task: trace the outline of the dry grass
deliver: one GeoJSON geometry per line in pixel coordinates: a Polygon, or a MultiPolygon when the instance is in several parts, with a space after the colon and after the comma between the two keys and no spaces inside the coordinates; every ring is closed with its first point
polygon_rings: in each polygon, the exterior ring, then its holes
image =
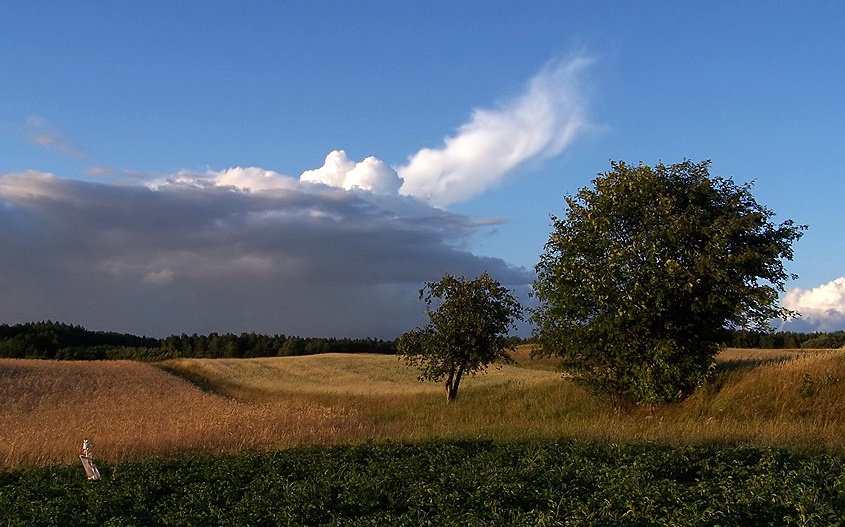
{"type": "MultiPolygon", "coordinates": [[[[183,375],[190,380],[206,382],[210,389],[240,399],[280,400],[295,394],[302,395],[366,396],[375,394],[386,397],[432,394],[441,394],[441,387],[437,384],[419,382],[417,371],[407,366],[395,356],[368,354],[323,354],[310,356],[249,359],[182,359],[162,362],[160,366],[167,371],[183,375]]],[[[556,380],[561,376],[554,372],[543,372],[510,365],[500,367],[492,366],[485,375],[464,378],[461,388],[468,389],[513,384],[534,384],[548,380],[556,380]]]]}
{"type": "Polygon", "coordinates": [[[360,421],[340,408],[329,407],[308,399],[292,398],[272,404],[236,400],[205,392],[186,381],[147,364],[124,361],[102,362],[62,362],[0,359],[0,423],[0,467],[16,467],[54,462],[66,463],[76,461],[84,437],[92,440],[96,458],[114,461],[138,458],[146,455],[191,451],[223,451],[327,441],[360,433],[360,421]]]}
{"type": "Polygon", "coordinates": [[[828,353],[836,350],[824,349],[756,349],[733,348],[725,348],[717,357],[717,362],[731,366],[754,365],[770,363],[828,353]]]}
{"type": "Polygon", "coordinates": [[[188,451],[234,451],[246,448],[264,450],[301,444],[391,440],[410,441],[434,438],[491,438],[497,440],[556,438],[609,441],[647,441],[670,444],[712,442],[760,444],[845,451],[845,351],[801,351],[728,350],[719,357],[720,368],[715,380],[681,403],[652,410],[641,408],[620,415],[552,370],[554,362],[530,360],[524,347],[517,355],[517,363],[463,382],[457,403],[446,406],[440,385],[418,382],[415,372],[394,357],[378,355],[336,355],[259,359],[177,360],[155,365],[130,362],[64,362],[0,360],[0,423],[0,466],[7,468],[56,462],[74,462],[84,436],[93,440],[96,458],[116,461],[188,451]]]}

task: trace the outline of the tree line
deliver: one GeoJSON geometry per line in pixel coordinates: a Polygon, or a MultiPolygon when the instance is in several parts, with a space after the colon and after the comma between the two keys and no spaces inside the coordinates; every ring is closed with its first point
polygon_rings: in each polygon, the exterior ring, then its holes
{"type": "Polygon", "coordinates": [[[123,333],[87,330],[83,326],[50,321],[43,321],[10,325],[0,323],[0,358],[29,358],[63,360],[131,360],[154,361],[175,358],[244,358],[307,355],[326,353],[374,353],[391,354],[396,352],[395,342],[369,338],[356,339],[348,338],[322,338],[289,336],[278,334],[272,336],[254,333],[226,334],[211,333],[207,335],[191,334],[173,335],[162,339],[123,333]]]}
{"type": "MultiPolygon", "coordinates": [[[[396,354],[397,340],[337,338],[318,338],[277,335],[270,336],[256,333],[191,335],[173,335],[162,339],[115,332],[86,330],[83,326],[50,321],[11,324],[0,324],[0,358],[29,358],[63,360],[131,360],[152,361],[173,358],[243,358],[308,355],[327,353],[367,353],[396,354]]],[[[769,332],[742,330],[725,330],[723,343],[725,347],[774,349],[823,348],[840,348],[845,346],[845,331],[826,332],[769,332]]],[[[531,343],[531,339],[524,339],[519,343],[531,343]]]]}
{"type": "Polygon", "coordinates": [[[731,330],[726,333],[725,346],[736,348],[783,349],[796,349],[800,348],[811,349],[836,349],[845,347],[845,331],[803,333],[786,331],[770,332],[742,330],[731,330]]]}

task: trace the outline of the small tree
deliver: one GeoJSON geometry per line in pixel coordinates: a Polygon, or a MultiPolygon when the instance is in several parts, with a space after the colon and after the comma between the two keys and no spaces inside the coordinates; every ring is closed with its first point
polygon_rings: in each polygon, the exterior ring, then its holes
{"type": "Polygon", "coordinates": [[[776,304],[786,278],[782,259],[792,259],[791,243],[800,238],[805,227],[788,220],[774,225],[771,211],[755,202],[748,184],[736,186],[731,179],[711,178],[708,173],[709,161],[698,163],[686,161],[676,165],[634,166],[612,162],[612,171],[595,178],[593,188],[582,188],[575,197],[566,197],[568,208],[565,219],[552,218],[554,228],[538,263],[534,294],[541,302],[531,313],[542,354],[562,356],[564,368],[593,390],[608,395],[617,403],[657,404],[686,396],[708,376],[725,327],[767,328],[770,320],[790,314],[776,304]]]}
{"type": "Polygon", "coordinates": [[[398,351],[408,364],[420,368],[420,380],[445,381],[446,403],[455,399],[463,375],[476,373],[484,370],[495,361],[509,362],[513,341],[506,336],[516,320],[522,320],[520,304],[513,295],[485,272],[477,279],[471,280],[446,274],[437,282],[426,283],[419,293],[420,297],[427,304],[426,313],[431,321],[426,326],[404,333],[398,340],[398,351]]]}

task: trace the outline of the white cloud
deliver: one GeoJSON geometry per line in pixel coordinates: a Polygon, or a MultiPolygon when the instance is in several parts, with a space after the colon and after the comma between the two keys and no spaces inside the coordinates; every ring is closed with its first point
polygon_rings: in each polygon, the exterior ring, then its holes
{"type": "Polygon", "coordinates": [[[328,154],[322,167],[316,169],[303,172],[300,177],[301,182],[324,184],[348,190],[357,189],[369,191],[378,194],[396,194],[401,186],[402,182],[395,170],[380,160],[371,156],[357,163],[349,159],[345,151],[341,150],[335,150],[328,154]]]}
{"type": "Polygon", "coordinates": [[[175,174],[157,178],[147,183],[149,187],[155,189],[170,185],[184,185],[204,188],[217,187],[226,187],[236,191],[257,192],[269,190],[291,189],[296,187],[297,181],[293,178],[277,172],[256,167],[235,167],[220,171],[209,170],[204,173],[196,173],[188,171],[180,171],[175,174]]]}
{"type": "Polygon", "coordinates": [[[441,206],[466,200],[499,183],[507,173],[528,160],[549,158],[560,153],[587,125],[585,114],[586,101],[581,86],[581,76],[591,61],[583,56],[568,60],[551,63],[530,80],[526,89],[520,96],[496,109],[474,111],[469,122],[460,127],[456,135],[446,138],[442,147],[435,149],[425,148],[410,157],[407,164],[398,169],[398,174],[405,181],[400,191],[406,195],[416,196],[441,206]]]}
{"type": "Polygon", "coordinates": [[[355,166],[354,162],[348,159],[345,151],[341,150],[335,150],[328,154],[325,159],[324,163],[320,168],[303,172],[300,177],[300,181],[312,183],[318,183],[340,188],[344,188],[346,174],[352,170],[355,166]]]}
{"type": "Polygon", "coordinates": [[[817,331],[832,331],[845,329],[845,277],[840,277],[828,283],[809,290],[798,288],[790,290],[782,300],[783,307],[801,313],[801,326],[808,326],[817,331]]]}
{"type": "MultiPolygon", "coordinates": [[[[357,189],[380,195],[400,194],[415,197],[439,207],[466,200],[501,182],[513,169],[530,160],[542,160],[559,154],[588,126],[586,118],[586,98],[581,85],[583,73],[592,61],[584,56],[551,62],[529,81],[525,90],[521,95],[495,109],[479,109],[474,111],[469,122],[460,127],[456,135],[445,139],[443,147],[438,149],[424,148],[409,157],[408,163],[395,169],[373,156],[358,162],[350,159],[344,150],[334,150],[327,155],[321,167],[303,172],[299,178],[299,182],[319,184],[349,190],[357,189]]],[[[230,186],[236,189],[256,191],[292,187],[292,178],[270,171],[253,167],[235,168],[220,172],[209,172],[200,176],[181,172],[171,182],[230,186]]]]}
{"type": "Polygon", "coordinates": [[[259,191],[277,189],[289,189],[295,187],[295,181],[289,177],[274,171],[261,169],[256,167],[248,167],[246,168],[237,167],[217,172],[211,170],[205,174],[204,178],[212,180],[216,185],[223,186],[231,186],[238,190],[251,191],[259,191]]]}

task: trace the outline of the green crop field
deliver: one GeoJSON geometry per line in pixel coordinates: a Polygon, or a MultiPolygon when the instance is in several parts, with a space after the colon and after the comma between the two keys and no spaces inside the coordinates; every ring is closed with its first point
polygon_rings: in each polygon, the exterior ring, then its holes
{"type": "Polygon", "coordinates": [[[167,459],[158,458],[102,466],[103,481],[86,482],[77,467],[32,468],[0,475],[0,525],[16,526],[191,525],[225,526],[292,525],[525,526],[548,525],[590,526],[601,525],[730,526],[837,525],[845,519],[845,457],[827,455],[803,456],[779,449],[710,446],[670,447],[559,442],[496,443],[486,441],[391,443],[328,447],[302,447],[269,453],[244,452],[238,455],[193,455],[167,459]]]}

